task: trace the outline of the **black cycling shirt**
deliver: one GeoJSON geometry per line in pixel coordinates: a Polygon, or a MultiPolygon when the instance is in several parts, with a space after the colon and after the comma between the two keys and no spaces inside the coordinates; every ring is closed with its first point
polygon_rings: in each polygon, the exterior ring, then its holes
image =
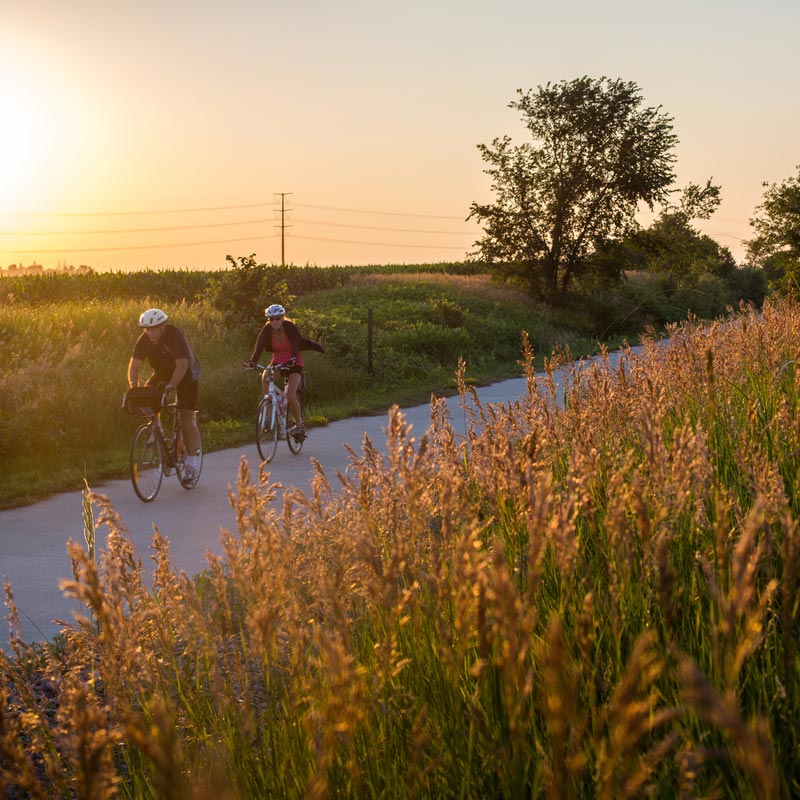
{"type": "Polygon", "coordinates": [[[147,360],[160,379],[169,380],[174,369],[176,360],[180,358],[187,358],[189,362],[189,367],[186,374],[196,381],[200,375],[200,365],[182,331],[174,325],[166,323],[162,334],[157,343],[152,343],[144,330],[134,345],[132,357],[143,361],[147,360]]]}

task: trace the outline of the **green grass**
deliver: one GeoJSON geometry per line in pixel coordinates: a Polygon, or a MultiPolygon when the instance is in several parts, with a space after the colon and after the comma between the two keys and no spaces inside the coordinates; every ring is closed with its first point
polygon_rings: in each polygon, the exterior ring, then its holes
{"type": "MultiPolygon", "coordinates": [[[[200,420],[207,452],[251,441],[252,419],[257,400],[257,380],[241,369],[259,328],[225,323],[223,314],[196,300],[198,275],[191,274],[189,301],[174,302],[180,276],[159,276],[156,286],[167,286],[169,297],[130,298],[143,279],[120,282],[122,299],[107,298],[109,284],[98,276],[85,276],[90,296],[82,299],[45,279],[37,284],[36,299],[25,299],[25,291],[0,306],[0,457],[5,465],[0,485],[0,508],[23,504],[59,491],[81,489],[85,477],[92,486],[127,475],[129,442],[135,423],[120,409],[128,358],[138,332],[137,317],[145,306],[163,305],[173,321],[184,329],[201,362],[200,420]],[[68,298],[47,302],[47,291],[68,298]]],[[[307,353],[307,420],[312,427],[357,414],[380,414],[394,404],[407,405],[427,402],[432,394],[453,393],[459,358],[466,359],[466,381],[481,385],[520,374],[521,331],[529,332],[540,366],[555,347],[568,347],[574,356],[597,351],[597,342],[560,325],[558,315],[520,294],[494,286],[487,276],[397,270],[380,273],[358,272],[339,288],[312,290],[298,298],[289,310],[304,334],[325,344],[326,354],[307,353]],[[368,313],[373,319],[372,372],[368,371],[368,313]]]]}
{"type": "Polygon", "coordinates": [[[0,787],[35,797],[239,798],[592,798],[603,799],[718,797],[760,800],[799,796],[800,784],[800,538],[797,454],[800,450],[800,374],[796,362],[800,305],[788,299],[710,326],[686,323],[666,342],[644,341],[641,352],[563,372],[570,403],[557,407],[547,389],[536,388],[515,404],[472,417],[465,444],[444,419],[435,419],[425,443],[413,440],[398,414],[389,418],[387,449],[358,452],[347,487],[317,486],[283,504],[274,484],[244,475],[234,491],[237,525],[203,573],[190,578],[172,569],[167,538],[154,535],[155,569],[141,564],[121,521],[108,513],[97,530],[106,545],[96,564],[83,544],[71,547],[75,580],[66,588],[96,624],[74,624],[53,642],[28,646],[12,639],[13,657],[0,656],[0,787]]]}

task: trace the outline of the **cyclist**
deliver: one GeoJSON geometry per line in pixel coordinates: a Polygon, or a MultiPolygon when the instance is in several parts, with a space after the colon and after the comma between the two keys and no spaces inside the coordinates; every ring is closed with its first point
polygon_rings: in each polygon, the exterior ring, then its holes
{"type": "Polygon", "coordinates": [[[187,477],[194,478],[200,466],[198,453],[199,435],[196,417],[199,385],[200,365],[182,331],[168,321],[167,313],[157,308],[152,308],[143,312],[139,319],[139,326],[143,329],[134,346],[127,373],[129,387],[139,386],[139,371],[145,359],[154,370],[145,385],[151,386],[163,381],[168,389],[174,387],[177,394],[177,406],[180,423],[188,455],[186,459],[187,477]]]}
{"type": "MultiPolygon", "coordinates": [[[[244,364],[252,368],[258,360],[262,351],[266,350],[272,353],[272,365],[278,367],[288,367],[287,386],[287,400],[295,425],[292,432],[295,437],[305,435],[297,395],[298,390],[302,384],[303,368],[302,350],[313,350],[323,353],[324,349],[320,344],[302,336],[294,323],[285,318],[286,312],[282,305],[275,303],[265,309],[266,322],[259,333],[249,360],[244,364]]],[[[262,390],[265,394],[268,390],[268,382],[264,378],[262,390]]]]}

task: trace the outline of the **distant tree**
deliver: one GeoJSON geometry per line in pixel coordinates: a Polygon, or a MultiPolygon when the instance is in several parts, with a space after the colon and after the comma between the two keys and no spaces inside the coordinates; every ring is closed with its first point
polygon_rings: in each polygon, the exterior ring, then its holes
{"type": "Polygon", "coordinates": [[[632,244],[643,253],[647,270],[670,275],[678,281],[693,283],[703,276],[711,274],[721,278],[728,278],[737,267],[729,248],[720,245],[710,237],[699,232],[691,223],[696,219],[708,219],[720,205],[720,186],[713,185],[710,178],[704,187],[690,183],[683,191],[678,202],[666,204],[660,215],[650,227],[638,232],[631,237],[632,244]]]}
{"type": "Polygon", "coordinates": [[[762,202],[756,209],[756,214],[750,222],[758,235],[745,243],[749,257],[753,264],[769,270],[776,279],[777,285],[785,287],[793,285],[796,289],[800,288],[800,166],[798,166],[798,175],[778,184],[763,184],[767,187],[762,202]]]}
{"type": "MultiPolygon", "coordinates": [[[[672,119],[657,108],[643,108],[639,87],[630,81],[582,78],[523,92],[508,106],[519,111],[534,141],[513,147],[510,137],[496,138],[491,144],[478,146],[492,181],[495,203],[486,204],[472,203],[469,216],[483,224],[484,232],[472,257],[491,264],[498,273],[522,282],[533,295],[555,298],[590,264],[592,255],[608,247],[610,240],[632,233],[636,229],[635,215],[641,202],[651,207],[666,200],[669,186],[674,180],[672,151],[678,140],[672,132],[672,119]]],[[[600,259],[595,262],[610,264],[610,259],[600,259]]]]}

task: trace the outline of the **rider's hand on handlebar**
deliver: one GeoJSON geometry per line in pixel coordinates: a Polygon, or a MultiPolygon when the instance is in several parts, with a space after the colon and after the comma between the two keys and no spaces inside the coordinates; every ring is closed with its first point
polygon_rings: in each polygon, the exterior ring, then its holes
{"type": "Polygon", "coordinates": [[[176,391],[175,387],[168,383],[163,383],[163,382],[158,385],[162,388],[162,393],[161,404],[166,405],[171,398],[175,395],[176,391]]]}
{"type": "Polygon", "coordinates": [[[242,364],[243,368],[248,369],[254,369],[257,362],[253,361],[243,361],[242,364]]]}

